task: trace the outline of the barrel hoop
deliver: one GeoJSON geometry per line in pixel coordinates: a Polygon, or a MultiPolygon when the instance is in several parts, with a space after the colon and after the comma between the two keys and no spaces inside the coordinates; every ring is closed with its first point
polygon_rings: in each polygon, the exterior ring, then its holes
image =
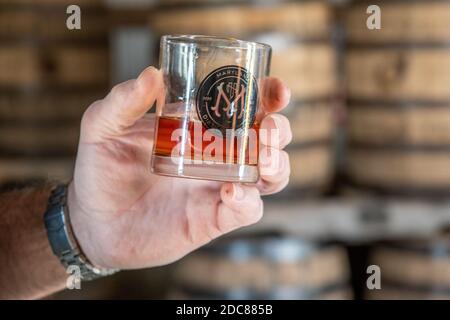
{"type": "Polygon", "coordinates": [[[77,150],[77,145],[72,146],[68,146],[62,149],[60,147],[58,150],[45,148],[44,146],[41,151],[40,148],[29,150],[23,150],[25,149],[18,150],[5,148],[0,146],[0,159],[10,159],[12,160],[17,159],[21,160],[28,159],[32,160],[38,158],[38,160],[53,160],[56,158],[63,158],[70,157],[75,155],[77,150]]]}
{"type": "MultiPolygon", "coordinates": [[[[267,35],[273,34],[277,34],[281,33],[289,39],[290,44],[295,45],[302,45],[306,46],[311,45],[329,45],[334,48],[336,40],[331,27],[330,27],[327,35],[311,37],[311,36],[295,35],[297,34],[287,35],[279,31],[275,33],[272,28],[266,29],[261,28],[256,32],[245,32],[241,31],[238,38],[247,40],[251,42],[253,39],[267,35]]],[[[156,33],[157,37],[162,37],[165,33],[156,33]]],[[[260,42],[259,39],[255,41],[260,42]]],[[[155,49],[159,50],[158,48],[155,49]]]]}
{"type": "Polygon", "coordinates": [[[289,105],[297,107],[306,107],[313,104],[315,104],[334,103],[334,99],[336,95],[332,94],[325,96],[321,96],[310,98],[295,98],[290,101],[289,105]]]}
{"type": "Polygon", "coordinates": [[[0,85],[0,95],[8,97],[9,96],[19,95],[24,96],[29,96],[47,94],[74,94],[78,93],[83,94],[87,94],[92,93],[97,95],[102,92],[106,93],[109,88],[109,84],[93,84],[89,85],[81,84],[68,84],[56,83],[53,85],[48,84],[30,85],[19,85],[15,86],[11,85],[0,85]]]}
{"type": "Polygon", "coordinates": [[[450,153],[450,144],[446,145],[436,145],[414,144],[395,144],[375,143],[371,143],[356,141],[350,141],[350,146],[352,149],[363,150],[371,150],[391,152],[412,153],[418,152],[439,153],[450,153]]]}
{"type": "Polygon", "coordinates": [[[213,299],[275,299],[280,298],[302,299],[316,299],[325,294],[340,290],[348,290],[349,288],[347,281],[342,281],[317,288],[305,289],[296,287],[290,288],[279,288],[275,287],[269,292],[258,292],[246,288],[238,289],[232,289],[225,291],[219,291],[211,289],[202,288],[180,284],[176,286],[180,291],[185,293],[189,296],[194,297],[207,297],[213,299]],[[286,297],[287,294],[290,297],[286,297]]]}
{"type": "Polygon", "coordinates": [[[365,43],[358,42],[354,42],[350,40],[347,41],[347,50],[370,50],[374,51],[379,50],[403,50],[407,51],[416,50],[439,49],[443,49],[450,50],[450,38],[444,41],[440,41],[432,42],[434,41],[420,42],[363,42],[365,43]]]}
{"type": "Polygon", "coordinates": [[[275,202],[283,202],[287,200],[306,198],[317,195],[317,196],[327,192],[331,187],[331,181],[327,181],[332,179],[332,174],[330,174],[330,178],[324,180],[320,182],[304,184],[296,184],[295,182],[291,182],[286,189],[279,193],[276,198],[270,201],[275,202]]]}
{"type": "Polygon", "coordinates": [[[384,276],[382,276],[382,289],[396,289],[406,291],[410,291],[420,293],[426,293],[432,295],[450,295],[450,287],[445,286],[441,285],[425,284],[412,284],[403,282],[398,280],[388,279],[384,276]]]}
{"type": "Polygon", "coordinates": [[[332,145],[332,141],[328,138],[323,138],[325,139],[316,140],[301,142],[295,142],[290,144],[287,148],[288,152],[291,151],[305,150],[312,149],[318,147],[326,147],[331,148],[333,144],[332,145]]]}
{"type": "Polygon", "coordinates": [[[384,242],[380,245],[380,249],[386,248],[391,249],[398,251],[405,252],[414,253],[425,256],[435,258],[450,258],[450,246],[450,241],[447,243],[438,240],[431,240],[430,243],[412,243],[390,242],[384,242]]]}
{"type": "Polygon", "coordinates": [[[351,107],[359,107],[363,108],[365,107],[369,108],[392,109],[400,109],[431,108],[437,108],[446,107],[450,108],[450,101],[423,100],[407,100],[403,99],[399,100],[372,99],[357,99],[351,98],[347,100],[347,105],[351,107]]]}
{"type": "MultiPolygon", "coordinates": [[[[223,256],[230,257],[234,256],[239,249],[234,249],[241,245],[245,247],[245,259],[242,260],[258,257],[265,257],[267,256],[263,249],[261,245],[256,244],[253,242],[248,242],[244,240],[241,241],[237,240],[231,244],[227,244],[211,246],[206,247],[202,248],[200,252],[214,256],[223,256]]],[[[299,245],[305,253],[305,255],[297,261],[301,261],[305,259],[328,247],[327,246],[318,244],[307,244],[299,241],[299,245]]]]}
{"type": "Polygon", "coordinates": [[[29,34],[30,35],[20,36],[11,35],[5,36],[0,36],[0,42],[4,45],[17,45],[17,44],[30,46],[36,49],[44,49],[48,50],[47,46],[52,45],[70,45],[80,47],[94,48],[103,47],[107,47],[109,43],[109,39],[108,34],[104,34],[99,36],[88,36],[77,38],[73,38],[69,36],[63,35],[60,37],[51,37],[48,39],[39,35],[29,34]]]}
{"type": "Polygon", "coordinates": [[[29,179],[25,179],[18,181],[19,180],[5,181],[0,181],[0,194],[3,193],[15,191],[27,188],[37,187],[41,187],[49,184],[48,180],[41,178],[27,178],[29,179]]]}
{"type": "Polygon", "coordinates": [[[264,0],[265,1],[252,0],[248,1],[244,0],[239,0],[235,1],[215,1],[195,2],[191,2],[167,3],[162,3],[155,5],[154,9],[156,14],[160,11],[168,12],[173,11],[180,11],[188,9],[207,9],[216,7],[220,8],[221,7],[253,6],[258,7],[267,7],[280,5],[292,3],[296,4],[302,3],[317,2],[317,0],[264,0]]]}
{"type": "MultiPolygon", "coordinates": [[[[28,118],[22,119],[19,117],[11,119],[6,119],[0,118],[0,125],[4,128],[12,128],[19,132],[23,128],[27,129],[40,130],[42,129],[47,130],[53,130],[58,127],[63,128],[75,127],[78,129],[81,120],[82,112],[80,112],[79,116],[66,117],[58,118],[56,113],[54,118],[46,119],[32,119],[28,118]]],[[[36,113],[39,113],[39,109],[36,109],[36,113]]]]}
{"type": "MultiPolygon", "coordinates": [[[[0,4],[0,10],[12,10],[33,12],[44,13],[61,14],[65,16],[66,9],[68,5],[73,4],[73,1],[67,1],[67,3],[63,4],[39,3],[16,3],[14,4],[10,3],[0,4]]],[[[106,6],[102,5],[97,5],[93,6],[91,5],[84,7],[82,3],[80,6],[83,14],[104,14],[108,13],[106,6]]]]}
{"type": "Polygon", "coordinates": [[[414,3],[414,4],[418,3],[422,3],[426,4],[431,3],[449,3],[450,1],[450,0],[359,0],[352,2],[354,3],[349,6],[353,7],[366,4],[374,4],[379,5],[386,4],[390,5],[391,4],[409,4],[414,3]]]}
{"type": "Polygon", "coordinates": [[[390,186],[383,185],[379,185],[371,183],[365,182],[360,182],[351,177],[347,175],[344,183],[352,187],[366,191],[369,191],[377,195],[384,196],[395,196],[411,198],[422,198],[440,200],[447,200],[450,195],[450,185],[442,187],[420,187],[408,185],[394,185],[389,182],[390,186]]]}

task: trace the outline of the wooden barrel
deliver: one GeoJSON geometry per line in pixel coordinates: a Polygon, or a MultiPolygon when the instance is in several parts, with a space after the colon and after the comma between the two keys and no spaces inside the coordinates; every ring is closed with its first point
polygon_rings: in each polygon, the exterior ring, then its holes
{"type": "Polygon", "coordinates": [[[291,91],[292,103],[307,101],[315,102],[315,100],[321,99],[335,95],[337,88],[337,66],[336,49],[334,45],[330,40],[331,35],[329,33],[327,39],[317,38],[312,38],[304,39],[287,34],[279,33],[268,33],[247,37],[252,40],[269,44],[272,48],[271,71],[271,75],[283,79],[289,87],[291,91]]]}
{"type": "Polygon", "coordinates": [[[3,155],[20,155],[41,156],[75,154],[77,149],[79,133],[79,122],[70,124],[54,124],[52,127],[36,125],[0,125],[0,150],[3,155]]]}
{"type": "Polygon", "coordinates": [[[346,9],[346,28],[350,39],[356,42],[363,43],[410,42],[435,42],[450,41],[450,36],[448,28],[448,21],[450,21],[450,2],[445,0],[439,1],[418,1],[398,0],[396,1],[355,1],[351,7],[346,9]],[[369,5],[379,5],[381,9],[382,28],[376,31],[370,30],[366,27],[366,20],[368,17],[366,10],[369,5]]]}
{"type": "Polygon", "coordinates": [[[68,30],[66,26],[67,13],[66,8],[73,3],[67,0],[44,0],[39,2],[28,0],[7,1],[0,0],[0,77],[0,183],[37,179],[48,179],[67,180],[71,177],[78,140],[80,121],[84,110],[94,101],[104,96],[109,83],[108,17],[106,9],[100,1],[77,1],[82,10],[82,30],[68,30]]]}
{"type": "Polygon", "coordinates": [[[450,93],[446,84],[450,81],[450,50],[446,48],[421,47],[417,48],[382,48],[356,48],[349,51],[347,58],[348,94],[353,99],[363,99],[429,101],[450,101],[450,93]]]}
{"type": "Polygon", "coordinates": [[[327,142],[317,142],[303,145],[298,145],[288,149],[291,165],[291,172],[289,184],[282,195],[297,197],[300,195],[317,195],[326,191],[330,184],[333,177],[334,170],[334,150],[332,145],[327,142]]]}
{"type": "Polygon", "coordinates": [[[315,244],[292,238],[271,238],[229,240],[218,243],[197,251],[184,258],[175,266],[174,275],[175,289],[169,297],[174,298],[185,298],[200,299],[205,298],[230,299],[349,299],[353,296],[348,285],[349,271],[346,253],[343,248],[335,245],[315,244]]]}
{"type": "Polygon", "coordinates": [[[379,266],[381,270],[381,290],[367,290],[367,297],[371,299],[450,299],[450,241],[448,237],[442,237],[426,240],[406,241],[382,244],[374,249],[371,259],[371,263],[379,266]]]}
{"type": "Polygon", "coordinates": [[[431,103],[424,107],[417,106],[414,102],[395,105],[389,105],[388,103],[374,102],[372,106],[351,108],[349,111],[349,117],[351,124],[349,131],[352,141],[382,145],[390,141],[393,144],[422,145],[435,146],[446,145],[450,145],[450,107],[444,103],[431,103]]]}
{"type": "Polygon", "coordinates": [[[0,45],[0,68],[2,71],[0,74],[0,87],[12,87],[23,86],[38,87],[44,84],[59,86],[83,86],[87,87],[92,86],[106,85],[109,81],[109,53],[106,46],[74,44],[62,45],[45,46],[45,49],[36,47],[33,45],[18,43],[13,44],[4,44],[0,45]]]}
{"type": "Polygon", "coordinates": [[[61,181],[69,181],[72,176],[75,158],[73,157],[54,157],[50,158],[40,157],[33,158],[17,157],[8,157],[2,156],[0,159],[0,183],[4,183],[37,179],[61,181]]]}
{"type": "Polygon", "coordinates": [[[293,143],[289,151],[292,169],[290,183],[284,195],[293,196],[319,194],[326,189],[333,176],[334,109],[336,105],[333,99],[337,90],[337,60],[332,31],[333,17],[331,6],[326,1],[288,1],[278,0],[250,3],[234,1],[182,0],[163,1],[151,19],[150,24],[156,34],[202,34],[237,37],[242,39],[266,43],[272,46],[271,75],[283,79],[291,90],[291,104],[286,113],[291,120],[293,133],[293,143]]]}
{"type": "Polygon", "coordinates": [[[328,141],[332,140],[335,130],[335,109],[334,102],[328,99],[305,101],[292,101],[284,112],[291,122],[291,127],[293,138],[293,143],[301,145],[307,143],[322,141],[328,141]]]}
{"type": "Polygon", "coordinates": [[[80,40],[93,41],[105,40],[108,33],[108,17],[106,9],[102,6],[84,5],[77,2],[82,11],[81,29],[75,30],[71,30],[66,27],[66,22],[69,16],[66,12],[67,7],[73,2],[69,1],[58,1],[61,3],[50,4],[46,4],[39,1],[38,5],[34,0],[32,4],[22,4],[16,3],[9,5],[5,5],[0,2],[0,39],[21,39],[53,41],[63,41],[67,42],[80,40]]]}
{"type": "Polygon", "coordinates": [[[0,126],[9,124],[19,125],[23,124],[32,125],[40,124],[50,126],[55,122],[74,123],[78,125],[84,112],[91,103],[105,96],[106,88],[102,90],[93,89],[87,90],[62,89],[54,90],[47,88],[47,90],[27,91],[16,90],[0,91],[0,126]]]}
{"type": "Polygon", "coordinates": [[[321,37],[329,32],[331,15],[328,4],[323,1],[301,1],[297,2],[278,0],[272,0],[263,4],[242,2],[238,4],[233,1],[185,1],[175,4],[171,1],[161,3],[157,12],[151,17],[150,26],[157,34],[202,34],[245,38],[245,36],[263,32],[284,32],[301,36],[321,37]]]}
{"type": "MultiPolygon", "coordinates": [[[[56,6],[67,6],[74,3],[69,0],[40,0],[38,4],[36,0],[0,0],[0,5],[5,5],[9,6],[18,5],[29,7],[35,5],[38,7],[49,6],[53,7],[56,6]]],[[[97,7],[104,4],[104,0],[77,0],[76,5],[87,8],[97,7]]]]}
{"type": "Polygon", "coordinates": [[[450,1],[376,1],[372,3],[380,6],[382,14],[382,30],[368,30],[366,26],[368,1],[356,1],[346,12],[345,18],[348,36],[346,60],[348,107],[348,128],[350,147],[348,166],[348,175],[351,182],[355,185],[389,193],[416,194],[450,193],[450,175],[446,174],[446,168],[450,167],[450,92],[447,85],[450,81],[450,30],[447,26],[448,22],[450,1]]]}
{"type": "Polygon", "coordinates": [[[337,66],[336,49],[331,40],[331,34],[324,38],[310,38],[306,40],[294,35],[275,33],[268,33],[255,36],[250,39],[270,44],[273,48],[271,70],[271,75],[283,79],[291,90],[291,101],[288,107],[283,112],[290,119],[293,139],[288,151],[290,157],[291,167],[290,183],[280,196],[292,197],[318,195],[327,190],[330,185],[334,175],[334,148],[335,118],[338,102],[336,98],[337,84],[337,66]]]}

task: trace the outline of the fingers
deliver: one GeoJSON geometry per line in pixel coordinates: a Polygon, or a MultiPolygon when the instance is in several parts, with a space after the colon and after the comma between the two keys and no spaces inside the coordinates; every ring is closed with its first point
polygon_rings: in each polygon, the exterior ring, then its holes
{"type": "Polygon", "coordinates": [[[277,112],[285,108],[289,104],[291,94],[289,88],[285,85],[283,81],[277,78],[272,77],[268,77],[264,82],[262,87],[263,89],[262,104],[265,112],[277,112]]]}
{"type": "Polygon", "coordinates": [[[258,189],[253,186],[248,186],[235,183],[223,183],[220,193],[221,199],[222,200],[218,207],[217,216],[217,225],[220,233],[218,236],[244,226],[248,226],[257,222],[261,219],[263,212],[263,204],[258,189]]]}
{"type": "Polygon", "coordinates": [[[292,139],[292,133],[289,120],[284,116],[280,114],[269,114],[262,120],[260,128],[260,140],[263,145],[269,146],[275,148],[282,149],[288,145],[292,139]]]}
{"type": "Polygon", "coordinates": [[[157,98],[162,97],[164,90],[163,82],[161,73],[153,67],[149,67],[141,73],[137,79],[130,80],[115,86],[106,97],[90,106],[83,117],[84,124],[90,130],[97,131],[98,129],[104,132],[114,134],[119,134],[125,129],[135,124],[152,106],[157,98]]]}
{"type": "Polygon", "coordinates": [[[261,148],[259,156],[259,167],[260,179],[256,185],[262,195],[272,194],[281,191],[289,183],[290,167],[289,156],[287,152],[275,148],[264,146],[266,147],[261,148]]]}

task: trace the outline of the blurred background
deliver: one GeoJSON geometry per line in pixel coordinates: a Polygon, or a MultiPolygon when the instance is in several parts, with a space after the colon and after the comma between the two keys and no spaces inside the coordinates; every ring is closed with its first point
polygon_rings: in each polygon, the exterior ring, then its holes
{"type": "Polygon", "coordinates": [[[0,0],[0,185],[5,189],[15,185],[45,179],[69,181],[73,167],[81,116],[90,103],[104,96],[112,85],[137,76],[146,66],[158,63],[159,37],[164,34],[201,34],[227,36],[268,43],[273,46],[272,75],[285,79],[292,91],[292,101],[285,112],[291,121],[294,139],[289,149],[292,175],[288,188],[280,194],[265,198],[265,216],[257,225],[233,233],[189,255],[173,265],[145,270],[125,271],[110,277],[82,284],[82,290],[66,290],[48,299],[160,298],[313,299],[450,299],[450,160],[450,1],[418,1],[222,0],[73,0],[0,0]],[[366,285],[367,269],[372,263],[381,267],[381,290],[369,290],[366,285]],[[68,30],[66,9],[71,3],[81,7],[81,30],[68,30]],[[381,30],[369,30],[366,25],[368,5],[381,7],[381,30]]]}

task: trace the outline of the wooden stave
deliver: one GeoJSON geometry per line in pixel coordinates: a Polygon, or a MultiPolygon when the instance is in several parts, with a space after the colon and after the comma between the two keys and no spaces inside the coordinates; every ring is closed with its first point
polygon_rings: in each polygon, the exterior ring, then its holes
{"type": "Polygon", "coordinates": [[[405,42],[412,43],[427,43],[432,42],[437,43],[450,41],[450,33],[448,29],[448,22],[450,18],[450,3],[447,1],[394,1],[380,1],[361,3],[361,1],[357,1],[346,9],[344,16],[345,27],[348,34],[348,38],[351,43],[372,43],[372,44],[405,42]],[[366,12],[368,6],[374,4],[378,5],[382,12],[382,28],[376,31],[370,30],[366,27],[366,22],[368,15],[366,12]]]}
{"type": "Polygon", "coordinates": [[[325,3],[320,1],[311,2],[288,2],[265,6],[260,6],[253,4],[225,5],[218,7],[204,5],[200,6],[186,6],[178,10],[174,6],[169,10],[159,10],[152,17],[150,24],[151,28],[158,34],[206,34],[221,36],[252,34],[259,32],[271,32],[276,31],[316,38],[319,37],[328,36],[332,19],[330,7],[325,3]],[[219,20],[223,22],[219,26],[215,22],[219,20]],[[193,25],[193,21],[199,24],[193,25]],[[300,17],[304,20],[303,24],[300,17]]]}
{"type": "Polygon", "coordinates": [[[290,299],[295,298],[318,299],[326,295],[343,298],[349,275],[347,255],[342,247],[332,245],[318,246],[311,246],[307,243],[298,242],[300,255],[294,258],[288,254],[284,258],[278,254],[284,250],[279,246],[283,244],[283,239],[278,244],[272,239],[259,239],[260,243],[248,242],[241,240],[236,244],[230,243],[236,250],[222,251],[201,250],[185,258],[174,269],[175,290],[171,294],[185,294],[190,292],[190,298],[223,298],[233,298],[240,294],[242,298],[247,299],[251,298],[274,299],[283,297],[290,299]],[[256,249],[250,253],[247,249],[237,250],[240,245],[256,247],[269,243],[269,248],[271,240],[276,244],[271,248],[279,252],[274,256],[266,256],[256,249]],[[332,270],[334,273],[318,272],[320,265],[322,270],[332,270]],[[327,268],[332,264],[336,268],[327,268]]]}
{"type": "Polygon", "coordinates": [[[324,41],[317,43],[300,43],[291,45],[290,47],[279,50],[274,49],[272,54],[271,75],[283,79],[290,89],[293,100],[298,99],[318,99],[325,96],[333,96],[337,91],[337,64],[336,49],[332,43],[324,41]]]}
{"type": "Polygon", "coordinates": [[[450,94],[444,84],[450,82],[450,76],[444,71],[450,69],[450,51],[446,48],[429,48],[425,47],[411,50],[393,48],[369,49],[361,49],[349,50],[346,60],[347,78],[347,95],[353,99],[377,99],[381,97],[386,100],[417,100],[450,101],[450,94]],[[423,70],[427,70],[426,74],[434,76],[423,77],[423,70]]]}
{"type": "Polygon", "coordinates": [[[82,28],[79,30],[71,30],[67,29],[65,24],[68,16],[66,12],[66,7],[47,7],[39,5],[22,7],[20,6],[10,6],[2,9],[0,4],[0,39],[5,40],[10,40],[31,39],[35,41],[49,42],[50,41],[64,41],[68,42],[83,41],[89,41],[106,39],[108,35],[108,15],[106,9],[96,8],[83,8],[82,28]]]}
{"type": "Polygon", "coordinates": [[[353,297],[352,289],[346,284],[338,284],[325,288],[320,288],[319,290],[311,292],[311,291],[294,290],[292,291],[274,288],[269,292],[263,293],[256,293],[251,291],[239,290],[235,291],[219,292],[204,291],[194,288],[183,288],[177,287],[171,290],[168,294],[168,299],[183,300],[187,300],[191,299],[196,300],[209,300],[213,299],[226,300],[351,300],[353,297]]]}
{"type": "Polygon", "coordinates": [[[69,181],[72,177],[74,162],[75,161],[74,157],[63,157],[51,159],[47,159],[25,158],[21,157],[17,158],[10,158],[0,157],[0,182],[22,181],[31,179],[42,180],[69,181]]]}
{"type": "MultiPolygon", "coordinates": [[[[65,8],[73,3],[73,1],[67,0],[40,0],[38,5],[35,0],[0,0],[0,6],[11,7],[29,6],[36,7],[59,8],[65,8]]],[[[104,0],[77,0],[76,6],[77,5],[81,7],[92,9],[93,8],[104,7],[104,0]]]]}
{"type": "Polygon", "coordinates": [[[390,193],[399,193],[407,195],[411,195],[415,194],[419,195],[446,194],[450,193],[450,173],[448,169],[450,166],[450,153],[445,150],[436,150],[432,152],[428,150],[405,150],[390,148],[379,148],[372,146],[365,147],[350,147],[350,155],[347,160],[347,173],[352,184],[390,193]]]}
{"type": "MultiPolygon", "coordinates": [[[[442,128],[446,120],[438,115],[447,113],[444,106],[448,105],[448,94],[442,84],[450,79],[444,72],[448,60],[450,66],[450,33],[446,27],[448,11],[442,10],[450,5],[449,1],[413,1],[378,2],[382,9],[382,30],[370,31],[365,26],[367,6],[372,3],[359,1],[349,7],[344,16],[348,34],[347,47],[347,71],[350,83],[347,90],[351,102],[349,106],[349,127],[351,150],[347,172],[350,184],[360,188],[383,194],[391,194],[411,196],[442,197],[450,194],[450,180],[434,184],[435,178],[427,177],[418,173],[419,168],[401,174],[403,167],[418,167],[423,154],[430,153],[444,157],[449,145],[448,136],[443,127],[439,132],[433,131],[432,123],[441,123],[442,128]],[[356,169],[355,151],[359,161],[368,161],[374,157],[380,161],[374,173],[356,169]],[[397,171],[391,169],[392,178],[382,170],[383,164],[390,168],[394,164],[401,169],[397,171]],[[434,77],[423,77],[423,70],[427,70],[434,77]],[[418,117],[422,112],[428,112],[427,119],[418,117]],[[386,156],[391,151],[394,158],[389,162],[386,156]],[[412,13],[418,10],[423,10],[421,16],[412,13]],[[436,59],[444,62],[444,66],[436,64],[436,59]],[[403,166],[399,158],[406,158],[403,166]],[[389,118],[390,123],[382,121],[389,118]],[[395,128],[396,123],[402,128],[395,128]]],[[[442,159],[437,164],[439,172],[444,172],[442,159]]],[[[432,160],[428,159],[427,166],[434,169],[427,171],[435,172],[432,160]]],[[[378,161],[372,159],[371,166],[367,171],[373,170],[373,162],[378,161]]]]}
{"type": "Polygon", "coordinates": [[[349,131],[350,141],[367,144],[389,145],[390,144],[396,145],[419,146],[423,145],[434,146],[450,146],[450,104],[443,103],[436,105],[426,103],[418,105],[414,104],[410,107],[389,107],[383,106],[381,101],[380,105],[376,103],[371,105],[357,104],[351,105],[348,111],[349,131]]]}
{"type": "Polygon", "coordinates": [[[56,121],[66,123],[79,122],[84,112],[89,106],[93,102],[104,97],[106,90],[106,86],[104,90],[71,90],[67,92],[39,90],[30,92],[10,92],[0,93],[0,125],[7,124],[34,124],[38,123],[43,125],[52,124],[56,121]]]}
{"type": "Polygon", "coordinates": [[[318,99],[316,100],[292,101],[289,105],[283,112],[289,119],[291,123],[292,137],[292,144],[305,144],[312,141],[330,141],[333,139],[336,127],[335,114],[335,109],[336,103],[330,99],[318,99]]]}
{"type": "Polygon", "coordinates": [[[381,290],[366,290],[366,299],[373,300],[450,300],[450,294],[446,293],[432,292],[423,292],[419,290],[415,290],[400,288],[393,286],[388,286],[384,285],[381,290]]]}
{"type": "MultiPolygon", "coordinates": [[[[31,78],[26,76],[14,82],[7,79],[1,86],[1,99],[8,99],[14,96],[29,99],[39,97],[41,93],[41,88],[54,85],[57,92],[64,84],[69,88],[86,86],[85,79],[75,78],[72,83],[61,84],[61,78],[58,74],[50,76],[41,74],[42,64],[48,62],[47,57],[49,48],[55,51],[50,54],[60,55],[59,47],[70,45],[76,50],[80,47],[87,47],[96,48],[101,46],[106,48],[106,26],[89,33],[83,32],[53,32],[58,30],[66,31],[65,28],[54,29],[51,22],[55,22],[54,18],[63,18],[62,23],[65,23],[66,16],[65,9],[70,3],[66,1],[42,1],[38,4],[34,1],[0,1],[1,13],[19,12],[24,13],[32,12],[46,17],[38,25],[35,21],[22,28],[18,34],[7,32],[0,34],[5,48],[19,46],[33,54],[25,56],[22,62],[29,63],[34,74],[31,78]],[[16,88],[25,88],[24,92],[16,94],[16,88]],[[8,89],[13,89],[14,93],[10,93],[8,89]],[[29,88],[34,93],[30,96],[29,88]],[[81,40],[74,44],[73,40],[81,40]]],[[[50,158],[51,154],[47,154],[47,146],[31,145],[30,141],[20,141],[37,150],[31,154],[39,154],[43,158],[36,159],[28,157],[29,150],[25,151],[26,155],[9,154],[11,150],[2,149],[0,161],[2,168],[0,175],[0,181],[27,181],[31,179],[47,179],[70,180],[72,168],[74,162],[73,155],[76,149],[77,133],[70,136],[70,147],[63,151],[60,145],[56,146],[57,151],[49,153],[58,153],[58,157],[50,158]]],[[[64,142],[64,137],[52,137],[52,130],[44,127],[57,119],[63,125],[71,124],[72,128],[78,128],[82,110],[72,110],[62,116],[44,112],[44,126],[36,132],[38,136],[42,135],[52,143],[61,139],[63,146],[68,144],[64,142]]],[[[21,114],[14,118],[1,118],[2,130],[12,130],[11,126],[6,128],[3,124],[23,126],[29,131],[43,118],[26,114],[24,119],[21,114]]],[[[83,1],[76,4],[83,6],[83,25],[89,22],[91,17],[104,17],[104,11],[100,1],[83,1]]],[[[104,77],[105,81],[101,80],[101,86],[106,87],[109,81],[109,77],[104,77]]],[[[85,91],[89,94],[91,84],[87,83],[85,91]]],[[[48,103],[46,111],[55,107],[52,103],[48,103]]],[[[66,70],[66,74],[73,73],[73,70],[66,70]]],[[[98,67],[98,62],[91,65],[98,67]]],[[[25,14],[29,18],[33,18],[29,14],[25,14]]],[[[13,66],[22,65],[12,63],[13,66]]],[[[13,144],[14,148],[20,148],[13,144]]]]}
{"type": "Polygon", "coordinates": [[[82,85],[86,86],[105,85],[109,83],[109,53],[107,47],[99,46],[81,46],[77,45],[49,46],[42,50],[42,49],[25,44],[0,46],[0,66],[3,71],[0,77],[0,86],[38,86],[42,83],[61,85],[82,85]]]}
{"type": "Polygon", "coordinates": [[[73,122],[69,124],[46,126],[20,125],[4,125],[0,126],[0,154],[3,156],[43,156],[47,157],[51,156],[72,155],[76,153],[79,136],[79,122],[73,122]]]}
{"type": "Polygon", "coordinates": [[[367,290],[366,297],[373,299],[450,299],[450,278],[448,275],[448,271],[450,264],[450,252],[449,239],[444,236],[438,238],[418,241],[395,243],[388,243],[382,244],[375,248],[371,255],[371,263],[379,265],[382,271],[382,290],[367,290]]]}
{"type": "Polygon", "coordinates": [[[312,190],[323,191],[331,184],[334,173],[334,150],[331,143],[325,141],[323,142],[312,142],[309,144],[302,146],[291,146],[287,151],[289,155],[291,166],[290,180],[286,190],[287,193],[295,192],[295,190],[308,188],[310,194],[312,190]]]}

